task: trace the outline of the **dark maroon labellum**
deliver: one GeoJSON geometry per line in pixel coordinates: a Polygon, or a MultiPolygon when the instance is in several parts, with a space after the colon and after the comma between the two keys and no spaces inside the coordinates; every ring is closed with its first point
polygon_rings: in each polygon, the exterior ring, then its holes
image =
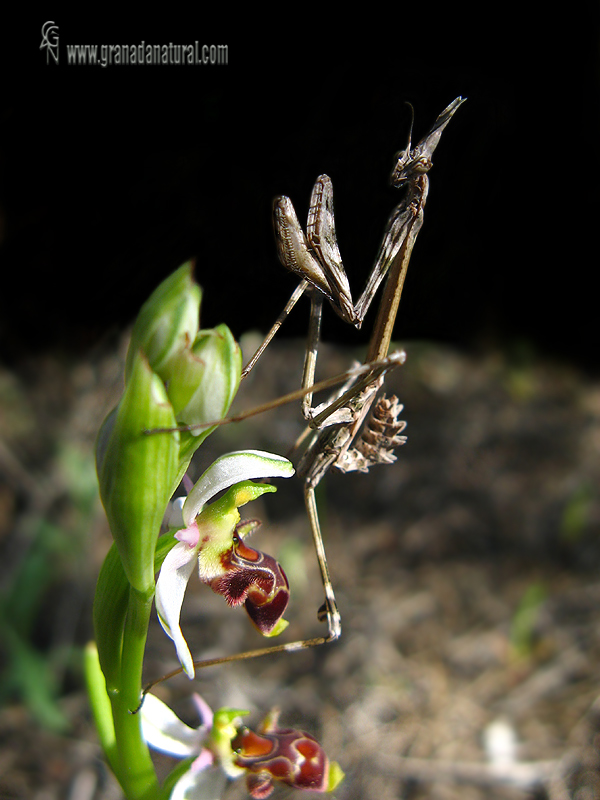
{"type": "Polygon", "coordinates": [[[282,568],[273,557],[247,546],[238,536],[234,536],[233,546],[222,563],[226,573],[209,583],[215,593],[222,595],[230,606],[234,607],[244,603],[247,612],[255,627],[264,635],[271,633],[283,615],[289,601],[289,584],[282,568]]]}
{"type": "Polygon", "coordinates": [[[248,788],[252,796],[258,798],[268,797],[273,788],[273,781],[277,780],[291,787],[323,792],[327,790],[329,763],[324,751],[314,737],[304,732],[292,729],[277,729],[273,732],[258,734],[247,728],[242,728],[232,742],[232,749],[238,753],[235,760],[236,765],[246,769],[251,773],[247,778],[248,788]]]}

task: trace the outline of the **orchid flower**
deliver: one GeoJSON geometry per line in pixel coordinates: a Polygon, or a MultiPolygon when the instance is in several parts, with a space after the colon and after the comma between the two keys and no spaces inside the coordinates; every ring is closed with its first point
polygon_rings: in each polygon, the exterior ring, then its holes
{"type": "Polygon", "coordinates": [[[156,605],[160,623],[175,644],[179,660],[189,678],[195,677],[193,660],[179,625],[181,608],[188,581],[197,562],[200,580],[224,597],[230,606],[244,605],[253,624],[264,636],[278,635],[288,625],[282,618],[289,599],[289,585],[283,569],[272,557],[247,546],[243,539],[260,523],[256,520],[241,521],[238,508],[265,493],[277,491],[273,485],[252,483],[251,479],[271,477],[290,477],[295,473],[291,462],[280,456],[260,451],[247,450],[230,453],[216,460],[203,474],[186,497],[175,502],[168,519],[169,526],[180,529],[173,535],[178,541],[165,557],[156,585],[156,605]],[[208,505],[209,500],[224,489],[229,489],[221,498],[208,505]]]}
{"type": "Polygon", "coordinates": [[[196,694],[192,695],[202,723],[198,729],[191,728],[182,722],[165,704],[152,694],[147,694],[141,710],[143,737],[152,748],[179,758],[194,757],[189,770],[183,774],[173,788],[170,800],[203,800],[220,797],[228,779],[235,779],[245,775],[249,794],[258,800],[272,794],[276,780],[294,788],[322,792],[333,791],[345,776],[337,762],[330,763],[319,743],[309,734],[293,729],[282,729],[277,726],[279,712],[275,710],[262,722],[258,733],[242,725],[240,718],[250,712],[228,708],[219,709],[214,715],[203,699],[196,694]]]}

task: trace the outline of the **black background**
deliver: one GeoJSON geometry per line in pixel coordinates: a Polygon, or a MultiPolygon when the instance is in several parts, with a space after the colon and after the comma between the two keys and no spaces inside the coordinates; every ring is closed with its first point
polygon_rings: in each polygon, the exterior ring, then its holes
{"type": "MultiPolygon", "coordinates": [[[[356,17],[328,25],[321,19],[282,21],[267,11],[246,15],[223,8],[221,22],[208,22],[201,11],[184,19],[84,19],[52,13],[6,29],[2,131],[2,220],[0,316],[1,357],[9,364],[52,347],[80,356],[129,323],[156,283],[188,258],[197,258],[197,277],[204,289],[202,326],[226,322],[237,336],[251,327],[265,331],[280,311],[296,282],[277,262],[271,226],[271,199],[278,193],[290,195],[304,223],[313,180],[323,171],[333,179],[338,240],[355,299],[364,285],[387,218],[397,199],[387,183],[395,152],[405,146],[412,102],[415,110],[415,139],[425,134],[443,108],[459,94],[469,98],[447,127],[435,156],[425,223],[414,253],[396,328],[396,339],[433,339],[470,347],[491,343],[510,348],[525,342],[536,351],[594,368],[598,362],[598,207],[600,123],[597,13],[591,3],[561,16],[526,19],[504,7],[480,20],[455,8],[446,20],[407,5],[378,21],[356,17]],[[227,66],[68,66],[67,44],[137,44],[156,43],[228,44],[227,66]],[[46,17],[59,27],[60,64],[49,63],[39,42],[46,17]]],[[[327,313],[325,338],[359,343],[367,334],[353,331],[327,313]]],[[[282,335],[300,335],[306,328],[306,307],[285,324],[282,335]]]]}

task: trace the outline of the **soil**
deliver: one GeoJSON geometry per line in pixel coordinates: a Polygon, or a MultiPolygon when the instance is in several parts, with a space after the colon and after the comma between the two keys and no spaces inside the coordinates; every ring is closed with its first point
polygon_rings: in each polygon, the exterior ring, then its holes
{"type": "MultiPolygon", "coordinates": [[[[213,708],[226,705],[250,709],[252,726],[273,706],[281,707],[281,723],[311,731],[347,774],[335,798],[463,800],[589,800],[600,797],[600,579],[600,382],[568,365],[539,359],[527,351],[467,353],[427,344],[411,344],[406,364],[387,377],[386,390],[404,402],[408,439],[393,465],[373,467],[368,474],[330,474],[320,486],[319,504],[331,574],[343,621],[342,639],[328,646],[202,670],[193,684],[180,676],[155,689],[189,724],[197,724],[188,693],[198,690],[213,708]]],[[[87,706],[80,663],[81,648],[92,635],[90,616],[95,578],[112,539],[96,494],[92,452],[98,425],[119,397],[125,343],[105,346],[78,364],[61,355],[40,357],[0,373],[0,527],[4,685],[0,715],[0,796],[6,800],[117,800],[121,793],[104,765],[87,706]]],[[[278,492],[255,502],[248,514],[263,521],[252,543],[282,561],[293,589],[285,641],[320,635],[323,627],[315,616],[323,598],[299,481],[279,481],[278,492]]],[[[241,610],[229,610],[220,598],[192,578],[181,624],[195,657],[211,657],[265,645],[241,610]]],[[[284,454],[304,428],[296,403],[213,433],[192,468],[197,476],[216,455],[231,449],[256,448],[284,454]]],[[[237,411],[296,388],[301,370],[301,343],[274,343],[240,391],[237,411]]],[[[146,670],[148,681],[177,666],[173,646],[155,621],[149,636],[146,670]]],[[[323,377],[346,369],[355,354],[341,348],[323,348],[318,366],[323,377]]],[[[246,797],[243,785],[234,784],[226,797],[246,797]]],[[[295,794],[284,786],[274,797],[295,794]]]]}

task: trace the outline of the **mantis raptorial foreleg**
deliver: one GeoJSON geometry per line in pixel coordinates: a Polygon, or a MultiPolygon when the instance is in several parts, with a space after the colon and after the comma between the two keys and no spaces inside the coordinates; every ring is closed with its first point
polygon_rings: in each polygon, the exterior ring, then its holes
{"type": "MultiPolygon", "coordinates": [[[[284,196],[276,197],[273,207],[273,218],[279,258],[285,267],[300,276],[302,280],[264,342],[243,371],[243,376],[248,374],[301,295],[312,286],[310,323],[302,386],[307,390],[314,382],[322,305],[325,297],[339,317],[359,328],[362,324],[380,284],[389,272],[392,265],[400,255],[403,266],[393,292],[381,304],[367,360],[380,360],[387,355],[396,313],[411,252],[421,226],[428,189],[427,173],[431,167],[431,157],[447,124],[464,99],[459,97],[440,114],[429,133],[413,149],[411,145],[412,125],[406,149],[398,153],[391,177],[391,184],[396,188],[406,187],[405,196],[389,218],[379,251],[363,292],[357,303],[353,305],[351,292],[337,243],[333,202],[333,184],[327,175],[319,175],[312,190],[306,232],[302,230],[291,200],[284,196]]],[[[303,402],[303,414],[308,421],[313,420],[312,393],[307,393],[303,402]]]]}

